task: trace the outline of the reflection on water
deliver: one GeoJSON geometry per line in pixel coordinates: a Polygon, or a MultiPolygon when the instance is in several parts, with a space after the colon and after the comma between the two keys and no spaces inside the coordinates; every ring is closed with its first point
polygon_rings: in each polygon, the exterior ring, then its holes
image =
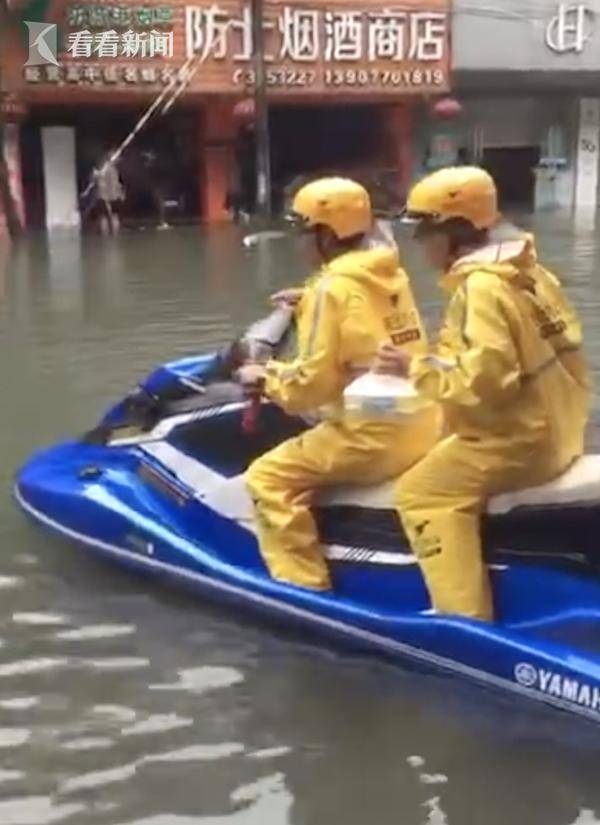
{"type": "MultiPolygon", "coordinates": [[[[88,428],[101,411],[157,362],[224,343],[265,309],[270,291],[296,282],[305,272],[289,240],[278,240],[245,251],[236,229],[210,232],[134,233],[117,238],[34,238],[8,252],[0,247],[0,355],[4,385],[0,432],[2,497],[0,527],[3,551],[0,575],[0,825],[264,825],[600,825],[600,800],[595,763],[599,729],[577,720],[437,675],[394,667],[311,644],[111,569],[28,526],[9,500],[13,469],[36,447],[88,428]]],[[[595,374],[600,370],[600,236],[591,229],[546,216],[534,222],[544,260],[562,276],[581,311],[595,374]]],[[[433,328],[442,306],[436,286],[409,250],[407,260],[419,299],[433,328]]]]}

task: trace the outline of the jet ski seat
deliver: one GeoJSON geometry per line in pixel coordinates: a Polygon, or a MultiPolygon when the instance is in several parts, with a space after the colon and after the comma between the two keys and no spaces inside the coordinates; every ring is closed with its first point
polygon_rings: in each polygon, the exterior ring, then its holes
{"type": "MultiPolygon", "coordinates": [[[[595,564],[600,560],[600,455],[586,455],[574,463],[565,474],[547,484],[497,496],[489,502],[488,513],[483,525],[484,541],[488,555],[506,551],[522,555],[577,556],[595,564]]],[[[371,551],[370,560],[389,564],[393,553],[397,563],[411,554],[394,507],[394,480],[370,487],[346,486],[322,492],[314,509],[323,543],[329,547],[327,553],[330,558],[348,559],[347,548],[358,548],[371,551]]],[[[212,509],[253,530],[253,506],[245,486],[243,474],[232,478],[214,477],[200,498],[212,509]]]]}
{"type": "MultiPolygon", "coordinates": [[[[574,505],[600,505],[600,454],[582,456],[560,477],[544,485],[503,494],[490,499],[487,512],[493,516],[500,516],[521,508],[567,507],[574,505]]],[[[325,490],[319,495],[317,507],[322,508],[333,508],[346,507],[373,510],[394,510],[394,491],[396,480],[392,479],[381,484],[364,487],[348,485],[325,490]]],[[[227,478],[215,475],[215,479],[204,492],[203,498],[210,507],[226,515],[244,521],[252,511],[251,504],[242,475],[227,478]]]]}
{"type": "MultiPolygon", "coordinates": [[[[564,506],[587,503],[600,504],[600,454],[582,456],[561,476],[546,484],[499,495],[491,499],[488,506],[488,514],[493,515],[502,515],[522,507],[539,507],[564,506]]],[[[369,487],[355,487],[351,486],[336,488],[321,495],[319,500],[320,506],[349,506],[376,509],[393,509],[395,480],[390,480],[382,484],[369,487]]]]}
{"type": "MultiPolygon", "coordinates": [[[[302,431],[306,425],[302,422],[287,418],[273,406],[266,405],[262,413],[264,423],[259,434],[239,442],[239,410],[215,416],[195,416],[182,426],[175,418],[166,432],[156,430],[153,436],[162,435],[162,439],[141,445],[141,449],[150,455],[195,492],[197,497],[214,511],[254,530],[254,511],[244,480],[243,471],[253,459],[284,439],[302,431]]],[[[600,562],[600,454],[589,454],[578,459],[562,476],[547,484],[501,495],[490,500],[487,515],[482,526],[486,548],[491,551],[508,549],[521,554],[570,555],[576,554],[600,562]]],[[[411,555],[394,504],[395,479],[385,483],[368,487],[348,486],[323,490],[314,505],[314,511],[324,545],[372,549],[387,556],[391,553],[411,555]]]]}

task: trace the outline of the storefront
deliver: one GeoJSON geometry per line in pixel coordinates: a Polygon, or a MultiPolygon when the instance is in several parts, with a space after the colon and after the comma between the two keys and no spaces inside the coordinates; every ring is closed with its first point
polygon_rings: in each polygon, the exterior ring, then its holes
{"type": "Polygon", "coordinates": [[[474,13],[473,0],[456,0],[454,5],[453,42],[455,92],[463,105],[462,127],[464,154],[488,167],[498,178],[503,199],[507,204],[542,209],[561,208],[596,209],[597,201],[600,130],[600,0],[577,3],[531,0],[507,0],[495,8],[482,7],[474,13]]]}
{"type": "MultiPolygon", "coordinates": [[[[253,85],[251,15],[249,6],[237,0],[186,5],[182,2],[133,4],[68,3],[63,0],[36,0],[20,12],[3,70],[3,83],[28,103],[29,119],[21,125],[21,153],[28,158],[24,184],[28,216],[49,226],[78,223],[86,213],[77,196],[99,159],[126,137],[146,110],[161,97],[152,117],[124,153],[121,173],[132,215],[152,210],[157,190],[183,218],[199,217],[211,221],[226,219],[232,197],[252,176],[252,124],[239,117],[240,102],[251,97],[253,85]]],[[[450,87],[449,17],[448,0],[404,0],[391,10],[379,0],[313,0],[302,6],[280,0],[266,3],[264,29],[272,140],[272,161],[275,202],[280,204],[294,179],[321,171],[343,171],[381,180],[398,191],[405,188],[412,172],[414,139],[425,101],[446,93],[450,87]]]]}

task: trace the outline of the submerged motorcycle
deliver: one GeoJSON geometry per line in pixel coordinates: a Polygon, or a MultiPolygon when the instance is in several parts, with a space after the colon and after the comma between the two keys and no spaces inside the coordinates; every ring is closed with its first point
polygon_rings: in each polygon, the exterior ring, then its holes
{"type": "Polygon", "coordinates": [[[15,495],[19,504],[34,520],[97,554],[138,571],[179,582],[205,597],[245,606],[277,620],[348,640],[355,646],[414,660],[600,720],[600,581],[596,567],[600,552],[600,455],[586,455],[554,483],[491,499],[483,526],[498,618],[494,625],[431,612],[423,580],[393,507],[393,481],[379,486],[331,489],[314,501],[314,512],[332,571],[333,593],[312,592],[271,580],[257,549],[252,507],[242,476],[253,459],[309,426],[303,419],[291,417],[270,403],[251,408],[232,377],[242,357],[263,358],[280,351],[291,315],[280,309],[225,352],[183,359],[160,366],[103,417],[99,425],[85,436],[35,454],[16,475],[15,495]]]}

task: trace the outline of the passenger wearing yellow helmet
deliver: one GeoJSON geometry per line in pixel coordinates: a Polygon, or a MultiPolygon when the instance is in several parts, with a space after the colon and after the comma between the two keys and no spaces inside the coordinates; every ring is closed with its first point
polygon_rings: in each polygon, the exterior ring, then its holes
{"type": "Polygon", "coordinates": [[[305,414],[320,410],[322,423],[259,458],[248,470],[247,483],[256,505],[260,548],[270,573],[275,579],[321,591],[332,586],[310,507],[314,492],[320,487],[347,482],[373,483],[402,473],[429,450],[437,437],[436,412],[431,408],[406,423],[363,419],[346,420],[342,413],[343,389],[360,373],[369,370],[382,341],[405,345],[414,355],[426,351],[425,336],[405,272],[399,267],[397,248],[372,234],[373,222],[368,191],[349,179],[329,178],[316,181],[300,189],[293,202],[293,217],[311,234],[322,265],[316,276],[309,279],[296,308],[298,353],[292,362],[272,361],[264,368],[252,364],[239,371],[242,382],[251,387],[260,387],[264,394],[291,414],[305,414]]]}
{"type": "Polygon", "coordinates": [[[437,352],[417,356],[404,350],[387,347],[380,352],[379,371],[410,376],[420,394],[443,405],[447,436],[422,460],[401,478],[398,489],[398,503],[403,525],[422,568],[433,606],[437,611],[491,621],[493,604],[480,541],[480,518],[489,498],[498,493],[544,483],[561,474],[582,452],[589,400],[588,375],[582,349],[581,326],[557,279],[538,262],[532,237],[513,229],[512,234],[496,229],[499,219],[495,182],[484,170],[472,167],[442,169],[424,179],[410,191],[406,213],[432,264],[443,271],[441,285],[450,298],[437,352]]]}

